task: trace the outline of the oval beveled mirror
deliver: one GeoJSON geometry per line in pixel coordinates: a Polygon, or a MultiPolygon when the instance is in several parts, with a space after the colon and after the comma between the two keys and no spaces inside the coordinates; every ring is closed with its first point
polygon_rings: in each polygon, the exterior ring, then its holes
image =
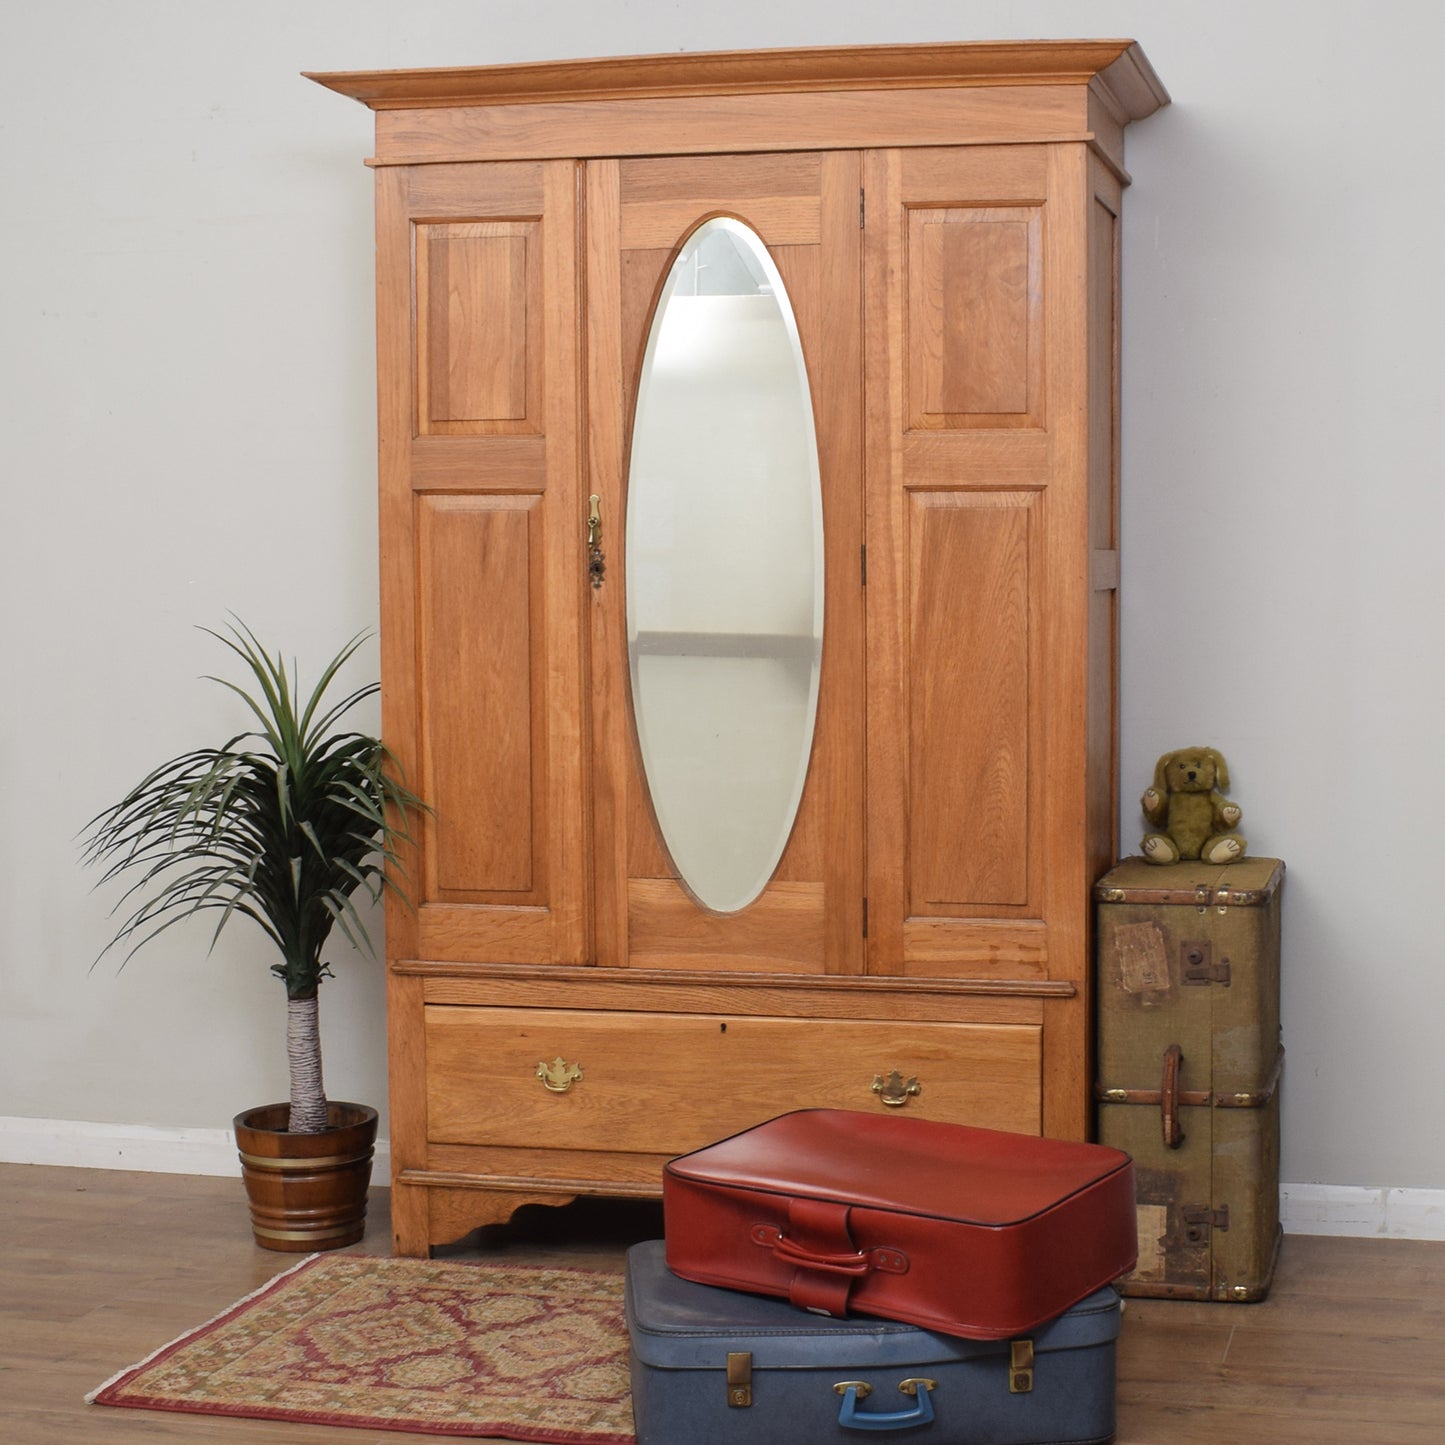
{"type": "Polygon", "coordinates": [[[739,220],[720,216],[704,222],[687,238],[666,279],[654,313],[639,381],[629,468],[625,533],[627,633],[633,708],[643,769],[662,838],[684,884],[702,906],[722,914],[742,910],[763,891],[782,857],[798,810],[810,758],[817,705],[824,607],[822,496],[811,396],[795,318],[780,276],[759,235],[739,220]]]}

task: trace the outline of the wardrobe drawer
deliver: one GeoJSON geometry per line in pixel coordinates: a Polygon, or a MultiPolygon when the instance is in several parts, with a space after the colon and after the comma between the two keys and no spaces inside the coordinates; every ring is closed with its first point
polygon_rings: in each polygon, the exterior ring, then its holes
{"type": "Polygon", "coordinates": [[[426,1008],[428,1136],[433,1143],[681,1153],[792,1109],[824,1107],[909,1114],[1031,1133],[1040,1133],[1041,1029],[1034,1025],[960,1024],[501,1008],[433,1005],[426,1008]],[[881,1099],[895,1070],[903,1086],[916,1079],[918,1090],[891,1107],[881,1099]],[[561,1060],[549,1087],[539,1072],[561,1060]]]}

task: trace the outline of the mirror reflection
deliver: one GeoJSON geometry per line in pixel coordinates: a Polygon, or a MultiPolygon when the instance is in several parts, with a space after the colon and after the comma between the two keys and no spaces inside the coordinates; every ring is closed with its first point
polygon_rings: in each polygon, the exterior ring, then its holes
{"type": "Polygon", "coordinates": [[[641,758],[658,823],[675,867],[698,903],[724,914],[744,908],[767,886],[786,845],[803,791],[816,715],[823,618],[822,498],[811,398],[796,323],[782,280],[759,236],[739,220],[714,217],[692,232],[668,275],[653,318],[639,384],[629,471],[626,528],[626,601],[630,676],[641,758]]]}

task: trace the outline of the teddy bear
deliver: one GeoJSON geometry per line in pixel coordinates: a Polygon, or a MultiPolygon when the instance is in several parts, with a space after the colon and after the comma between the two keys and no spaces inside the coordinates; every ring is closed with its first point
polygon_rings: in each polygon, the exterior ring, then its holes
{"type": "Polygon", "coordinates": [[[1140,801],[1146,820],[1156,831],[1147,832],[1140,845],[1147,862],[1163,865],[1195,859],[1214,864],[1232,863],[1244,855],[1247,841],[1236,831],[1242,815],[1241,808],[1223,796],[1230,786],[1227,765],[1222,755],[1211,747],[1189,747],[1163,754],[1156,765],[1153,785],[1145,791],[1140,801]]]}

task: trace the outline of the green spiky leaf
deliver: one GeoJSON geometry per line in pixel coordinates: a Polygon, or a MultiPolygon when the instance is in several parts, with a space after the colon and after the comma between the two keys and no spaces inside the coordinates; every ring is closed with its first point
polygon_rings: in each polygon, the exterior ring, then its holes
{"type": "Polygon", "coordinates": [[[375,683],[354,690],[332,705],[326,692],[367,635],[353,636],[334,656],[304,696],[296,664],[269,652],[239,618],[225,633],[203,628],[244,662],[251,678],[248,687],[219,676],[211,679],[241,698],[259,725],[216,748],[192,751],[156,767],[117,803],[94,818],[84,831],[84,859],[103,868],[102,883],[123,879],[129,884],[116,911],[122,918],[106,951],[124,945],[126,958],[171,926],[204,911],[219,913],[211,944],[235,915],[252,919],[283,956],[275,968],[292,998],[310,997],[329,969],[320,956],[335,925],[353,946],[371,946],[350,895],[360,888],[373,901],[385,890],[406,897],[388,871],[397,869],[397,847],[410,841],[408,817],[426,806],[401,780],[383,743],[362,733],[332,731],[349,709],[378,690],[375,683]]]}

